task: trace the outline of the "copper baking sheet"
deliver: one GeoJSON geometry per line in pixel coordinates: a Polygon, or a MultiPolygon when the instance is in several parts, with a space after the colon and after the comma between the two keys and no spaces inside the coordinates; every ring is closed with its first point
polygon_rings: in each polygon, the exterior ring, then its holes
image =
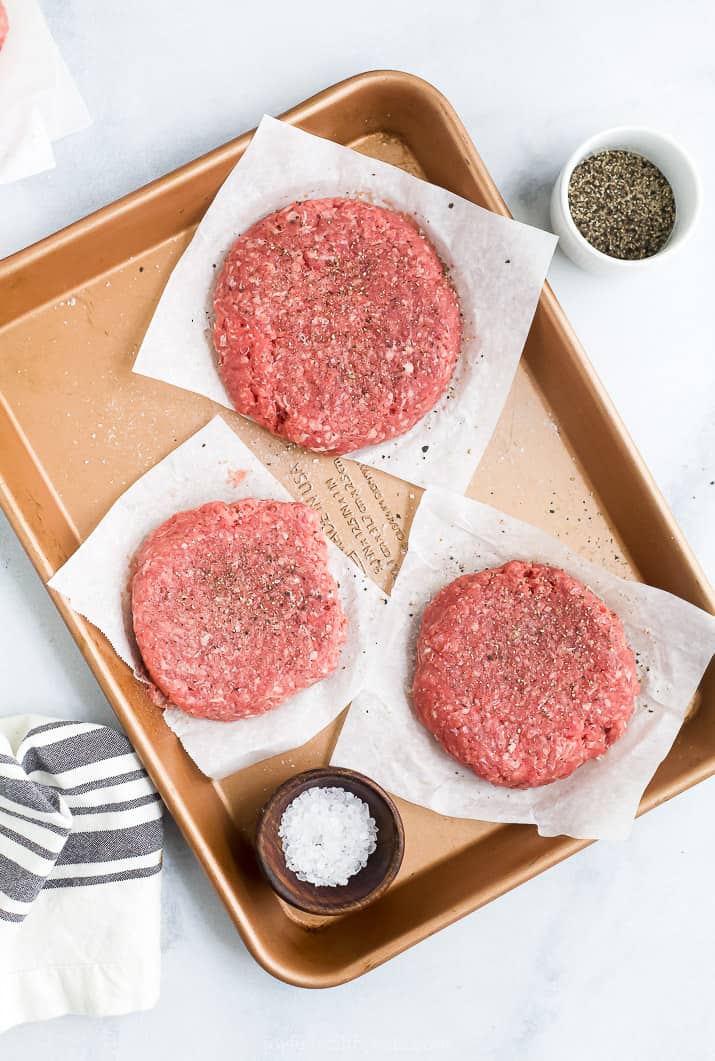
{"type": "MultiPolygon", "coordinates": [[[[0,264],[0,494],[5,510],[43,580],[49,579],[126,487],[218,411],[207,400],[130,373],[133,357],[169,272],[219,186],[248,143],[250,133],[0,264]]],[[[258,871],[251,843],[257,812],[272,790],[290,774],[327,761],[340,721],[292,754],[275,758],[214,784],[199,774],[138,684],[98,632],[57,598],[56,602],[83,653],[253,955],[269,972],[293,984],[319,988],[352,979],[585,846],[569,838],[542,839],[532,827],[448,820],[402,801],[407,851],[400,875],[384,897],[359,913],[329,921],[291,911],[274,895],[258,871]]],[[[714,611],[714,596],[549,288],[543,294],[516,381],[492,442],[470,488],[470,494],[555,533],[584,555],[621,574],[631,574],[714,611]]],[[[433,87],[405,73],[375,72],[355,77],[323,92],[282,116],[303,128],[399,165],[499,213],[508,211],[453,109],[433,87]]],[[[386,586],[393,579],[420,491],[346,460],[306,458],[287,452],[254,427],[224,411],[226,418],[272,465],[296,496],[325,508],[344,547],[386,586]]],[[[715,668],[709,668],[696,710],[646,792],[641,809],[645,811],[715,772],[715,668]]]]}

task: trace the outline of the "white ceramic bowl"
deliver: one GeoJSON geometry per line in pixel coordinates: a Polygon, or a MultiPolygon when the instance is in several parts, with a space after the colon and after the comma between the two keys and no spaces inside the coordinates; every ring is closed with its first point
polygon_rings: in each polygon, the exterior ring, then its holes
{"type": "Polygon", "coordinates": [[[699,176],[692,161],[686,152],[670,138],[660,133],[645,128],[624,126],[610,129],[597,134],[586,141],[570,156],[563,168],[553,189],[550,206],[552,226],[559,239],[559,246],[574,263],[589,271],[605,274],[626,273],[649,267],[673,255],[685,242],[697,222],[702,196],[699,176]],[[568,204],[568,187],[574,168],[586,157],[607,149],[629,150],[641,154],[659,168],[671,185],[675,197],[676,215],[673,231],[662,249],[648,258],[633,260],[624,260],[611,257],[592,246],[579,231],[571,216],[568,204]]]}

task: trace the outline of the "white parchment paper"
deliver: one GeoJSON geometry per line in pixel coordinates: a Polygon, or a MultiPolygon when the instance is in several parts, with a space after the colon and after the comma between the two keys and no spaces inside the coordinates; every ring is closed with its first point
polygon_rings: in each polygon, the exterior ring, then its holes
{"type": "Polygon", "coordinates": [[[260,218],[299,199],[339,196],[365,199],[412,215],[434,244],[456,285],[463,314],[464,339],[461,356],[449,389],[431,413],[403,437],[350,454],[363,462],[420,485],[436,484],[464,492],[496,425],[512,382],[556,242],[555,236],[492,213],[386,163],[379,162],[265,116],[244,155],[222,186],[169,279],[133,366],[136,372],[201,394],[232,409],[218,372],[211,337],[213,285],[228,250],[237,237],[260,218]]]}
{"type": "Polygon", "coordinates": [[[8,183],[54,167],[55,161],[52,143],[91,124],[91,119],[79,92],[50,32],[37,0],[3,0],[8,16],[9,30],[6,41],[0,52],[0,184],[8,183]]]}
{"type": "MultiPolygon", "coordinates": [[[[219,416],[214,419],[131,486],[115,503],[91,535],[48,583],[68,599],[70,605],[105,634],[120,657],[141,677],[143,668],[132,630],[128,585],[131,560],[148,533],[173,514],[214,500],[230,502],[246,497],[292,501],[288,493],[219,416]],[[242,471],[248,474],[236,485],[242,471]]],[[[174,708],[165,710],[164,718],[203,773],[218,778],[275,754],[300,746],[322,729],[340,713],[363,684],[369,659],[375,653],[377,624],[385,607],[385,596],[336,546],[328,542],[330,568],[339,585],[340,598],[349,620],[349,633],[336,670],[323,680],[289,698],[281,706],[261,716],[229,723],[194,718],[174,708]]]]}
{"type": "Polygon", "coordinates": [[[670,593],[617,577],[584,560],[548,534],[475,501],[437,489],[425,492],[411,529],[408,552],[383,617],[380,662],[369,672],[366,688],[355,698],[334,752],[332,764],[364,771],[396,795],[446,815],[498,822],[534,823],[544,837],[564,834],[582,838],[618,838],[628,830],[646,786],[674,741],[703,673],[715,650],[715,618],[670,593]],[[622,620],[629,643],[636,654],[642,690],[625,735],[600,758],[582,765],[567,779],[527,790],[508,790],[483,781],[449,757],[412,713],[411,699],[415,646],[424,607],[440,588],[462,574],[500,565],[512,559],[545,562],[562,568],[589,586],[622,620]]]}

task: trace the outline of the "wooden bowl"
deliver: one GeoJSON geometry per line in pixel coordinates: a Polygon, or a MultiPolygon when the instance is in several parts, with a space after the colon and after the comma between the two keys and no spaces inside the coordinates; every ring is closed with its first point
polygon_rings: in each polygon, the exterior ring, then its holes
{"type": "Polygon", "coordinates": [[[404,851],[404,831],[399,813],[393,801],[379,785],[362,774],[341,768],[318,768],[294,776],[281,785],[274,793],[262,811],[257,828],[256,847],[259,863],[274,891],[286,902],[303,911],[320,915],[338,915],[359,910],[382,895],[394,879],[402,862],[404,851]],[[283,812],[296,797],[309,788],[337,786],[354,794],[367,804],[378,828],[376,850],[370,855],[366,866],[351,878],[346,885],[318,886],[299,879],[287,866],[278,832],[283,812]]]}

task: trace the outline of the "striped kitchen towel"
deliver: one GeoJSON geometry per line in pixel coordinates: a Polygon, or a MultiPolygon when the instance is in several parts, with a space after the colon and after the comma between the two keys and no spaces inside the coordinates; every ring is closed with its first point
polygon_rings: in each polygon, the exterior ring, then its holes
{"type": "Polygon", "coordinates": [[[160,961],[160,886],[162,859],[162,803],[126,738],[109,727],[30,716],[0,717],[0,1032],[20,1023],[72,1013],[108,1015],[150,1008],[158,1000],[160,961]]]}

